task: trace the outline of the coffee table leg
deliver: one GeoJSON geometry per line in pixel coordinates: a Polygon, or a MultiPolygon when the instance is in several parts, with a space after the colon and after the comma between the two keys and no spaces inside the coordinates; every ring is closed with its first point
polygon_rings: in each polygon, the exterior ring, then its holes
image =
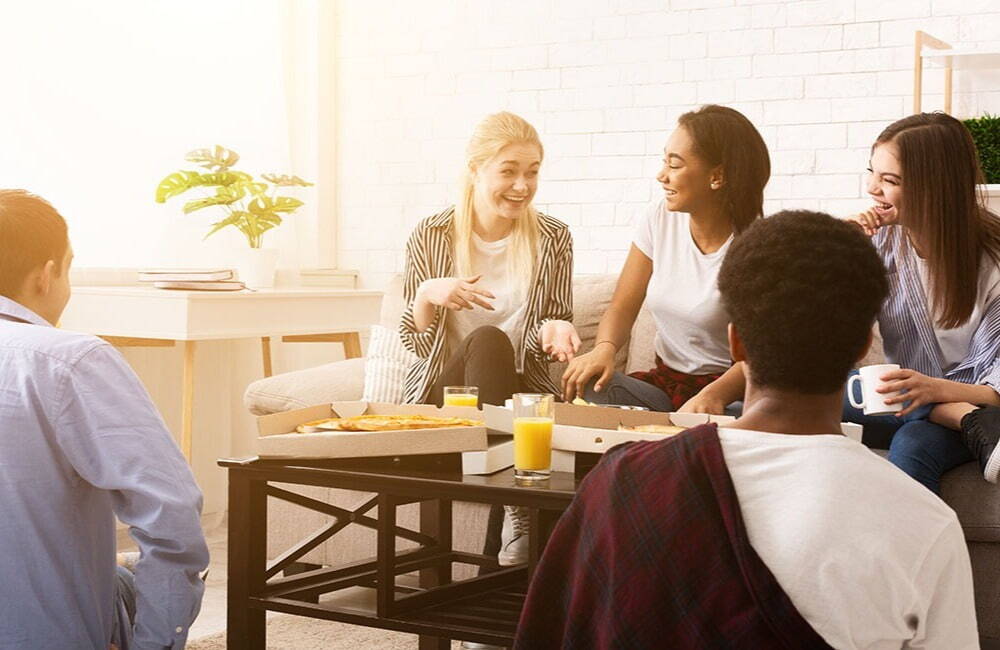
{"type": "MultiPolygon", "coordinates": [[[[452,551],[452,502],[448,500],[435,500],[420,501],[420,532],[435,538],[443,551],[452,551]]],[[[420,571],[419,583],[421,587],[430,587],[437,586],[451,582],[451,563],[447,562],[432,568],[424,569],[420,571]]],[[[450,640],[446,638],[420,635],[419,640],[419,650],[448,650],[451,646],[450,640]]]]}
{"type": "Polygon", "coordinates": [[[529,575],[533,575],[535,569],[554,528],[562,512],[530,508],[529,517],[531,534],[529,538],[529,575]]]}
{"type": "Polygon", "coordinates": [[[251,480],[246,474],[238,469],[229,469],[228,573],[227,600],[227,647],[251,650],[264,650],[266,637],[265,611],[250,607],[249,598],[263,589],[266,564],[266,498],[263,481],[251,480]]]}

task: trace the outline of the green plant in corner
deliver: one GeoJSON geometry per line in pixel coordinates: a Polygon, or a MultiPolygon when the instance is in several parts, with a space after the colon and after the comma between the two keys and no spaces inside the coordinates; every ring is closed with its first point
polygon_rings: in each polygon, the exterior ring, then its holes
{"type": "Polygon", "coordinates": [[[225,218],[214,223],[205,238],[228,226],[236,227],[245,235],[251,248],[261,248],[263,234],[282,223],[283,217],[295,212],[304,202],[296,198],[277,195],[278,188],[303,187],[314,185],[294,175],[262,174],[262,183],[249,174],[232,168],[239,160],[238,153],[216,144],[213,148],[199,149],[187,153],[184,159],[209,171],[183,170],[167,175],[156,188],[156,202],[160,203],[193,189],[207,190],[214,189],[214,194],[208,192],[201,198],[188,201],[183,208],[185,214],[218,205],[228,214],[225,218]]]}
{"type": "Polygon", "coordinates": [[[987,185],[1000,183],[1000,116],[987,114],[982,117],[964,120],[965,125],[971,134],[976,146],[987,185]]]}

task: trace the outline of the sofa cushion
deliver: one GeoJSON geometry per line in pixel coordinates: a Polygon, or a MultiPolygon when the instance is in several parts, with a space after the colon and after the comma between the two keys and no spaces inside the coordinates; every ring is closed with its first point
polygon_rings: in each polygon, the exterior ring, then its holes
{"type": "MultiPolygon", "coordinates": [[[[951,470],[942,477],[941,486],[941,497],[956,513],[962,526],[967,541],[984,542],[1000,542],[1000,487],[988,483],[984,478],[976,462],[969,462],[951,470]]],[[[888,457],[888,450],[874,448],[873,451],[883,457],[888,457]]]]}
{"type": "Polygon", "coordinates": [[[651,314],[644,304],[639,313],[633,326],[628,347],[628,359],[626,372],[646,371],[655,367],[655,323],[651,314]]]}
{"type": "Polygon", "coordinates": [[[388,329],[397,330],[399,326],[406,305],[403,294],[403,283],[404,279],[402,274],[396,274],[391,277],[385,291],[381,305],[380,320],[380,325],[388,329]]]}
{"type": "Polygon", "coordinates": [[[403,386],[408,368],[417,360],[416,356],[404,347],[397,330],[374,324],[371,328],[371,337],[365,360],[363,400],[368,402],[401,403],[403,395],[403,386]]]}
{"type": "Polygon", "coordinates": [[[942,479],[941,489],[943,500],[956,511],[963,528],[967,540],[981,542],[1000,542],[1000,486],[990,484],[984,479],[977,462],[968,462],[946,473],[942,479]]]}
{"type": "Polygon", "coordinates": [[[244,394],[244,404],[253,415],[263,415],[337,401],[348,401],[359,400],[362,396],[364,381],[365,358],[354,358],[335,362],[298,371],[280,374],[258,380],[250,384],[244,394]]]}

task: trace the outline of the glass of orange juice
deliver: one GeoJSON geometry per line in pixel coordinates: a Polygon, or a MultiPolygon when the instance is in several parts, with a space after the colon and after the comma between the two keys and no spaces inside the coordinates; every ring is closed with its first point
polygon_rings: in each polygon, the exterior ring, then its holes
{"type": "Polygon", "coordinates": [[[521,481],[534,481],[548,478],[551,470],[551,444],[553,424],[553,410],[554,398],[552,394],[517,393],[513,395],[514,457],[515,478],[521,481]]]}
{"type": "Polygon", "coordinates": [[[443,406],[465,406],[478,407],[478,398],[479,389],[475,386],[445,386],[443,389],[443,406]]]}

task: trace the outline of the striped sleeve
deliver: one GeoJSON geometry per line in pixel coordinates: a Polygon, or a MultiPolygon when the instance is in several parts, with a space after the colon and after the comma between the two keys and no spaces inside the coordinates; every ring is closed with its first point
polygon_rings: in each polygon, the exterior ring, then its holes
{"type": "Polygon", "coordinates": [[[545,304],[536,322],[532,324],[525,334],[525,350],[537,359],[547,361],[547,356],[541,349],[539,334],[541,326],[549,320],[561,320],[572,321],[573,313],[572,279],[573,259],[572,236],[568,228],[562,227],[554,244],[553,254],[550,260],[541,260],[540,263],[550,261],[552,265],[552,281],[549,294],[545,299],[545,304]]]}
{"type": "Polygon", "coordinates": [[[951,374],[959,374],[961,370],[971,371],[968,382],[987,385],[1000,393],[1000,298],[996,298],[987,308],[980,323],[973,336],[968,357],[951,374]]]}
{"type": "Polygon", "coordinates": [[[438,330],[442,324],[442,308],[436,307],[433,321],[424,332],[418,332],[414,320],[413,311],[416,291],[422,282],[433,277],[431,265],[432,255],[444,256],[448,252],[432,250],[445,244],[440,241],[435,243],[429,228],[424,224],[419,224],[407,241],[403,289],[406,305],[399,327],[400,337],[405,347],[420,358],[427,358],[431,354],[438,330]]]}

